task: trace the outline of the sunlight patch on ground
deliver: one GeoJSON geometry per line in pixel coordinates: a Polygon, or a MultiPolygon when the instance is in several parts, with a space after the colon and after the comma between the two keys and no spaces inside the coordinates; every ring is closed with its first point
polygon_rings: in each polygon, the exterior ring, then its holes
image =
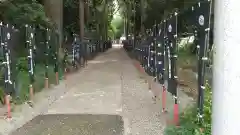
{"type": "Polygon", "coordinates": [[[112,48],[122,48],[124,46],[121,44],[114,44],[113,43],[112,48]]]}
{"type": "Polygon", "coordinates": [[[90,61],[87,63],[98,64],[109,62],[116,62],[118,60],[112,60],[100,61],[92,60],[94,61],[90,61]]]}
{"type": "Polygon", "coordinates": [[[84,93],[74,94],[74,98],[75,97],[86,95],[104,95],[106,93],[103,91],[99,91],[95,92],[89,93],[84,93]]]}
{"type": "Polygon", "coordinates": [[[10,135],[33,135],[37,134],[46,135],[58,135],[62,134],[67,135],[78,135],[82,134],[87,135],[123,135],[124,131],[124,123],[122,117],[118,115],[96,114],[97,115],[91,114],[57,114],[59,115],[53,114],[49,114],[51,115],[40,115],[36,117],[32,120],[27,123],[22,127],[18,129],[10,135]]]}

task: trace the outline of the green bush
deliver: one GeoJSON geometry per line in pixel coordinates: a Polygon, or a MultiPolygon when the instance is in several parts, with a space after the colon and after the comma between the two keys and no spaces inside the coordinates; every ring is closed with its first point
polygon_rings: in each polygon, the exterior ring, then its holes
{"type": "Polygon", "coordinates": [[[165,135],[211,135],[211,116],[212,98],[211,100],[212,94],[211,89],[209,85],[207,84],[206,86],[204,104],[204,116],[203,118],[204,122],[200,125],[197,120],[197,110],[196,105],[188,107],[181,115],[180,113],[180,127],[170,126],[165,129],[165,135]]]}
{"type": "Polygon", "coordinates": [[[0,5],[0,14],[4,22],[8,22],[18,27],[25,26],[25,24],[34,24],[42,26],[49,26],[49,27],[53,25],[49,20],[46,15],[44,11],[44,6],[40,4],[37,0],[6,0],[8,1],[1,2],[0,5]]]}
{"type": "Polygon", "coordinates": [[[3,104],[4,104],[4,98],[5,94],[4,96],[4,91],[1,87],[0,90],[0,103],[3,104]]]}
{"type": "MultiPolygon", "coordinates": [[[[13,48],[14,56],[14,60],[12,60],[13,64],[12,68],[13,72],[13,76],[12,78],[15,83],[16,91],[12,94],[13,98],[17,103],[21,103],[29,99],[29,76],[28,67],[27,52],[25,44],[25,35],[22,29],[23,29],[26,23],[32,25],[46,28],[47,27],[52,29],[55,26],[54,23],[49,20],[45,13],[44,6],[37,0],[7,0],[0,2],[0,18],[4,23],[8,23],[13,25],[21,31],[13,36],[15,37],[14,41],[17,41],[18,46],[13,48]]],[[[36,63],[35,71],[35,75],[34,92],[38,92],[44,88],[44,84],[45,76],[44,77],[45,70],[45,66],[41,63],[36,63]]],[[[55,83],[55,74],[53,69],[53,65],[49,65],[49,84],[55,83]]],[[[0,100],[1,102],[5,91],[1,89],[4,85],[3,82],[0,86],[0,100]]],[[[4,81],[0,78],[0,82],[4,81]]],[[[0,73],[5,73],[2,70],[0,73]]],[[[59,77],[62,73],[61,71],[59,77]]],[[[41,34],[38,35],[41,36],[41,34]]],[[[43,58],[45,57],[40,57],[43,58]]]]}
{"type": "Polygon", "coordinates": [[[22,71],[28,71],[28,62],[27,57],[20,57],[17,61],[16,66],[17,64],[17,70],[22,71]]]}
{"type": "MultiPolygon", "coordinates": [[[[28,71],[20,71],[17,76],[17,85],[18,93],[16,98],[15,96],[16,104],[20,104],[25,101],[29,100],[29,84],[30,82],[29,75],[28,71]]],[[[36,70],[34,78],[35,78],[34,88],[34,92],[36,93],[42,91],[40,90],[44,89],[45,77],[45,66],[43,65],[38,64],[37,66],[36,64],[35,70],[36,70]]],[[[48,69],[49,75],[49,84],[54,84],[55,82],[55,75],[53,66],[49,66],[49,71],[48,69]]]]}
{"type": "MultiPolygon", "coordinates": [[[[16,79],[16,89],[17,93],[15,94],[14,101],[16,104],[20,104],[23,102],[28,100],[29,98],[29,85],[30,81],[28,69],[28,62],[27,58],[23,57],[20,57],[17,61],[16,65],[17,65],[16,79]]],[[[40,91],[44,88],[45,82],[45,66],[44,64],[36,63],[35,70],[34,79],[35,77],[34,90],[35,93],[40,91]]],[[[54,84],[55,82],[55,76],[54,69],[53,65],[49,65],[48,71],[49,75],[49,84],[54,84]]],[[[61,69],[59,69],[59,78],[60,80],[63,74],[61,69]]]]}
{"type": "Polygon", "coordinates": [[[4,77],[3,79],[4,75],[3,77],[3,71],[4,71],[3,67],[0,67],[0,104],[4,104],[5,100],[5,99],[4,95],[5,97],[4,88],[4,77]]]}

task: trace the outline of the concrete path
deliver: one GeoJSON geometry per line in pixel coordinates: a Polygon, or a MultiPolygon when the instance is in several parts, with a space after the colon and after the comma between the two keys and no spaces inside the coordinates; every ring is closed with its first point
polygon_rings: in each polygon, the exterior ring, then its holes
{"type": "MultiPolygon", "coordinates": [[[[58,135],[62,134],[67,135],[123,135],[163,135],[163,131],[166,124],[166,116],[161,111],[161,104],[159,100],[155,105],[152,99],[153,93],[148,90],[148,86],[140,76],[141,76],[134,66],[133,62],[122,48],[113,48],[95,58],[95,59],[89,62],[88,66],[77,73],[68,77],[67,81],[63,82],[53,90],[49,91],[44,94],[38,94],[34,108],[30,108],[26,105],[21,105],[22,110],[13,114],[14,118],[11,122],[0,120],[0,124],[4,126],[0,130],[4,134],[10,134],[10,132],[20,127],[35,116],[36,118],[22,128],[12,133],[12,135],[33,135],[33,131],[35,135],[58,135]],[[76,128],[80,125],[84,125],[83,119],[88,122],[92,119],[102,121],[106,124],[101,124],[101,127],[94,128],[94,123],[93,127],[88,129],[97,131],[95,132],[87,133],[85,127],[82,131],[76,128]],[[62,125],[59,125],[59,119],[64,119],[61,123],[68,123],[68,128],[64,129],[62,125]],[[112,128],[106,131],[102,128],[112,128]],[[46,126],[49,127],[47,131],[44,130],[46,126]],[[18,115],[21,119],[17,117],[18,115]]],[[[183,108],[191,101],[185,94],[181,93],[180,92],[180,103],[183,108]]],[[[168,96],[167,102],[170,112],[173,105],[173,99],[169,94],[168,96]]],[[[154,83],[154,90],[160,91],[160,86],[154,83]]]]}

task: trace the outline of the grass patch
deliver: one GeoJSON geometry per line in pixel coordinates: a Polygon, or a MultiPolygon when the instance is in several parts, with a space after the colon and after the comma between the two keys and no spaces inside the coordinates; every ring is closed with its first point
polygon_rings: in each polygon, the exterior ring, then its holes
{"type": "Polygon", "coordinates": [[[4,92],[3,88],[0,87],[0,103],[3,104],[4,104],[4,92]]]}
{"type": "Polygon", "coordinates": [[[196,105],[188,107],[182,114],[180,114],[180,127],[170,126],[165,129],[165,135],[211,135],[211,117],[212,99],[212,94],[210,86],[207,84],[206,86],[204,104],[204,113],[203,122],[201,125],[197,120],[197,110],[196,105]]]}
{"type": "Polygon", "coordinates": [[[178,56],[177,65],[183,69],[189,69],[195,72],[197,71],[197,65],[198,59],[197,61],[197,56],[190,52],[190,50],[180,49],[178,53],[178,56]]]}
{"type": "MultiPolygon", "coordinates": [[[[26,71],[20,71],[17,76],[16,89],[16,93],[14,97],[14,101],[13,102],[17,103],[15,104],[20,104],[28,100],[29,100],[29,85],[30,81],[28,72],[26,71]]],[[[34,85],[34,93],[40,92],[40,91],[44,89],[45,83],[45,66],[43,65],[37,65],[35,68],[35,81],[33,87],[34,85]]],[[[48,69],[49,77],[49,84],[55,84],[56,82],[55,78],[54,67],[53,66],[49,66],[49,71],[48,69]]],[[[62,78],[63,73],[62,70],[59,70],[59,79],[63,79],[62,78]]]]}

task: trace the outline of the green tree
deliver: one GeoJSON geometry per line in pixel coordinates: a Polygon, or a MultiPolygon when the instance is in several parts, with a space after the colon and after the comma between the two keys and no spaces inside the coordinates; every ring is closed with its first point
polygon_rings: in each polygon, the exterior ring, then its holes
{"type": "Polygon", "coordinates": [[[53,26],[53,25],[46,16],[43,5],[41,5],[38,1],[34,0],[7,0],[9,1],[2,2],[0,5],[0,11],[1,17],[4,22],[8,22],[12,24],[20,27],[26,24],[33,24],[40,25],[44,27],[48,26],[49,27],[53,26]]]}
{"type": "Polygon", "coordinates": [[[122,35],[124,31],[124,22],[122,18],[120,17],[122,16],[117,16],[112,20],[111,24],[114,29],[115,36],[116,38],[120,38],[122,35]]]}

